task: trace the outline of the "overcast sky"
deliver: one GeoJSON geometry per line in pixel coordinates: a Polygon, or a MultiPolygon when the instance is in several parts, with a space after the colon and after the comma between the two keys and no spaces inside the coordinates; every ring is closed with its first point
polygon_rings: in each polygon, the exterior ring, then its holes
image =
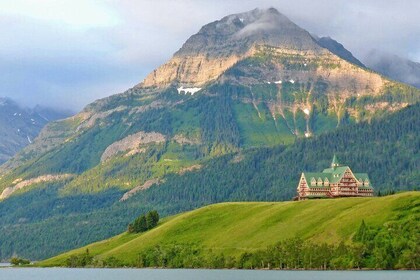
{"type": "Polygon", "coordinates": [[[363,61],[364,56],[372,49],[393,53],[420,63],[420,0],[350,0],[257,0],[130,0],[0,0],[0,96],[8,96],[28,106],[39,104],[79,110],[93,100],[123,91],[141,81],[148,73],[171,57],[188,37],[198,31],[202,25],[219,19],[226,15],[258,8],[275,7],[293,21],[313,34],[333,37],[363,61]]]}

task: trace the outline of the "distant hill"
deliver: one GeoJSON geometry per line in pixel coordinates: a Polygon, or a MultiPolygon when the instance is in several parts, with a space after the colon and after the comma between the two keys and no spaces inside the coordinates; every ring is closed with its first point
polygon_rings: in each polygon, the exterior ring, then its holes
{"type": "Polygon", "coordinates": [[[364,60],[367,66],[372,69],[383,75],[391,78],[397,81],[405,83],[411,85],[415,87],[420,88],[420,63],[412,61],[405,59],[393,54],[385,53],[375,50],[373,50],[368,54],[364,60]]]}
{"type": "MultiPolygon", "coordinates": [[[[309,241],[319,244],[325,243],[338,245],[341,241],[351,244],[363,220],[368,227],[379,231],[384,239],[391,228],[402,235],[397,236],[390,234],[390,237],[400,241],[399,245],[393,244],[400,249],[393,256],[396,265],[403,251],[409,247],[403,243],[419,240],[414,236],[410,236],[415,228],[415,215],[419,213],[420,192],[409,192],[380,198],[353,198],[318,200],[298,202],[267,202],[227,203],[212,205],[166,219],[156,228],[142,234],[132,234],[124,233],[115,237],[77,249],[39,263],[38,266],[66,266],[72,256],[82,255],[88,250],[91,257],[95,258],[97,264],[112,260],[112,265],[123,266],[139,266],[139,256],[150,254],[160,260],[149,259],[150,263],[178,267],[200,267],[200,262],[211,267],[223,254],[223,268],[230,256],[236,262],[235,267],[244,253],[255,253],[286,239],[298,237],[304,241],[309,241]],[[404,224],[405,228],[401,233],[397,229],[396,225],[404,224]],[[174,255],[166,255],[168,248],[179,248],[170,252],[174,255]]],[[[313,261],[319,258],[313,249],[313,261]]],[[[293,245],[288,253],[293,254],[293,245]]],[[[328,262],[335,257],[329,255],[328,262]]],[[[366,239],[370,238],[366,232],[366,239]]],[[[270,258],[263,261],[269,262],[270,258]]]]}
{"type": "Polygon", "coordinates": [[[0,165],[12,157],[23,148],[32,143],[42,129],[47,123],[64,118],[70,115],[68,112],[37,106],[31,109],[22,107],[12,100],[8,98],[0,98],[0,165]]]}

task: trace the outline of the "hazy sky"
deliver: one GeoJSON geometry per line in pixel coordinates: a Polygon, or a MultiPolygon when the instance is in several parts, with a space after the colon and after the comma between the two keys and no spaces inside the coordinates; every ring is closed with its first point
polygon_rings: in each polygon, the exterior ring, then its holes
{"type": "Polygon", "coordinates": [[[0,0],[0,96],[8,96],[26,105],[43,104],[79,110],[93,100],[123,91],[141,81],[148,73],[171,57],[187,38],[198,31],[202,25],[221,18],[226,15],[258,8],[275,7],[293,21],[310,32],[322,36],[329,36],[340,42],[356,56],[362,60],[371,49],[378,49],[420,62],[420,0],[352,0],[257,0],[130,0],[0,0]]]}

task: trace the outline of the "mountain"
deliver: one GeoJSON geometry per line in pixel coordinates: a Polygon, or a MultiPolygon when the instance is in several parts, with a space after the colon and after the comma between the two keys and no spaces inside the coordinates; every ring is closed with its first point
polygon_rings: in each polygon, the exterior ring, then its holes
{"type": "Polygon", "coordinates": [[[221,201],[258,200],[285,200],[294,196],[298,176],[303,169],[322,170],[329,162],[334,152],[345,162],[360,172],[368,172],[376,190],[417,188],[418,158],[411,156],[416,153],[418,105],[420,90],[388,79],[342,58],[321,46],[315,38],[274,9],[257,10],[230,16],[204,26],[176,52],[171,60],[151,73],[144,81],[123,93],[96,101],[74,116],[48,124],[34,142],[0,167],[0,213],[4,213],[0,222],[1,259],[16,254],[34,258],[41,258],[116,234],[140,211],[154,208],[167,215],[221,201]]]}
{"type": "Polygon", "coordinates": [[[397,81],[405,83],[411,85],[415,87],[420,88],[420,63],[411,61],[392,54],[385,53],[375,50],[373,50],[366,56],[365,61],[366,65],[372,69],[383,75],[391,78],[397,81]]]}
{"type": "Polygon", "coordinates": [[[32,109],[27,108],[23,108],[9,98],[0,98],[0,164],[5,162],[12,157],[19,151],[26,146],[32,143],[43,127],[49,122],[64,118],[68,116],[68,113],[38,106],[32,109]]]}
{"type": "Polygon", "coordinates": [[[314,40],[308,32],[302,29],[276,10],[272,8],[267,10],[256,9],[246,13],[231,15],[202,27],[198,33],[190,37],[181,48],[174,54],[173,58],[150,74],[139,86],[144,87],[165,87],[172,83],[185,84],[192,86],[201,86],[217,78],[228,69],[243,59],[254,55],[258,51],[255,46],[272,46],[299,51],[305,51],[309,50],[320,54],[323,50],[314,40]]]}
{"type": "MultiPolygon", "coordinates": [[[[359,261],[359,266],[349,259],[348,268],[364,267],[379,268],[397,268],[398,264],[405,268],[414,266],[404,256],[415,251],[408,243],[418,241],[415,236],[416,232],[415,212],[418,213],[419,192],[410,192],[378,198],[355,198],[315,201],[291,202],[269,202],[227,203],[212,205],[165,219],[158,227],[144,233],[136,234],[124,233],[107,240],[101,241],[41,262],[37,265],[44,266],[65,266],[74,265],[85,266],[80,261],[78,265],[76,259],[85,256],[87,249],[92,263],[101,266],[113,266],[189,268],[205,267],[210,268],[244,268],[243,261],[245,254],[255,254],[254,259],[264,252],[270,257],[261,257],[265,263],[281,259],[273,251],[278,250],[275,245],[282,241],[288,245],[288,254],[283,256],[285,264],[293,251],[293,238],[299,237],[303,242],[299,242],[301,252],[308,242],[312,242],[312,250],[313,262],[319,261],[321,254],[317,255],[316,244],[337,244],[344,242],[352,244],[362,223],[378,232],[370,233],[375,239],[366,234],[365,238],[377,242],[382,238],[381,243],[369,249],[365,247],[365,262],[359,261]],[[395,253],[387,265],[382,261],[379,247],[383,249],[387,240],[395,253]],[[376,252],[374,258],[369,258],[369,250],[376,252]],[[223,259],[219,265],[214,264],[223,254],[223,259]],[[403,233],[398,226],[402,224],[406,227],[403,233]],[[396,242],[397,238],[401,242],[391,245],[390,239],[396,242]],[[397,231],[390,234],[391,229],[397,231]]],[[[330,269],[334,269],[334,256],[326,259],[330,269]]],[[[260,267],[261,261],[254,260],[252,267],[267,268],[267,264],[260,267]]],[[[417,257],[414,267],[420,264],[417,257]]],[[[312,268],[308,262],[306,268],[312,268]]],[[[271,267],[279,268],[273,263],[271,267]]],[[[314,264],[316,269],[320,264],[314,264]]]]}
{"type": "MultiPolygon", "coordinates": [[[[181,146],[199,146],[200,153],[217,154],[247,147],[264,146],[292,142],[298,137],[309,137],[348,123],[362,121],[403,108],[419,100],[419,90],[389,80],[377,74],[346,61],[324,48],[306,31],[300,28],[275,9],[261,10],[257,9],[246,13],[228,16],[205,26],[188,40],[170,61],[152,72],[143,82],[124,93],[100,100],[86,107],[82,112],[71,118],[46,127],[38,141],[2,167],[0,173],[6,173],[16,167],[47,154],[51,155],[59,150],[69,150],[70,146],[77,145],[79,149],[86,149],[93,134],[98,136],[97,141],[81,159],[83,163],[66,164],[65,170],[74,173],[80,173],[97,165],[106,149],[114,151],[111,156],[121,152],[136,153],[135,144],[130,139],[137,133],[160,133],[159,138],[174,142],[181,146]],[[209,117],[216,119],[213,123],[209,123],[209,117]]],[[[64,159],[53,158],[60,163],[64,159]]]]}
{"type": "Polygon", "coordinates": [[[327,49],[341,58],[347,61],[359,66],[363,68],[367,67],[366,66],[356,58],[355,58],[351,52],[344,48],[344,46],[330,37],[323,37],[319,38],[315,37],[318,43],[318,44],[327,49]]]}

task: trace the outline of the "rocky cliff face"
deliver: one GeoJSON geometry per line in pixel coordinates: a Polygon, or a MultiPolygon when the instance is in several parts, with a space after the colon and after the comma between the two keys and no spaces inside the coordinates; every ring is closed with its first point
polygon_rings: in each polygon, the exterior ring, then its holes
{"type": "Polygon", "coordinates": [[[352,53],[346,49],[345,49],[343,45],[333,39],[329,37],[322,37],[320,38],[316,37],[317,43],[322,47],[327,49],[341,58],[347,61],[363,68],[365,68],[365,65],[361,62],[355,57],[354,57],[352,53]]]}
{"type": "Polygon", "coordinates": [[[256,9],[246,13],[231,15],[202,27],[200,31],[188,39],[179,51],[175,53],[172,59],[151,73],[139,86],[144,87],[166,87],[173,83],[178,84],[185,84],[189,86],[202,86],[218,77],[237,62],[252,55],[254,46],[265,45],[286,49],[305,51],[323,52],[322,48],[318,45],[308,32],[302,29],[276,10],[271,8],[267,10],[256,9]]]}
{"type": "MultiPolygon", "coordinates": [[[[190,37],[172,59],[154,71],[140,84],[135,88],[139,89],[152,88],[194,88],[193,93],[213,83],[229,84],[250,87],[252,97],[246,96],[240,99],[256,108],[261,104],[267,107],[273,119],[283,118],[287,111],[292,112],[294,124],[298,112],[303,113],[306,125],[299,128],[287,120],[287,126],[296,135],[314,135],[315,129],[313,112],[321,110],[335,116],[337,127],[346,117],[356,121],[370,119],[379,112],[398,110],[418,99],[418,94],[412,89],[403,85],[399,85],[368,69],[338,42],[328,37],[319,38],[311,35],[274,9],[262,10],[257,9],[246,13],[231,15],[202,27],[198,33],[190,37]],[[259,85],[267,89],[269,84],[277,92],[275,96],[263,96],[251,88],[259,85]]],[[[256,110],[257,115],[261,116],[261,112],[256,110]]]]}

